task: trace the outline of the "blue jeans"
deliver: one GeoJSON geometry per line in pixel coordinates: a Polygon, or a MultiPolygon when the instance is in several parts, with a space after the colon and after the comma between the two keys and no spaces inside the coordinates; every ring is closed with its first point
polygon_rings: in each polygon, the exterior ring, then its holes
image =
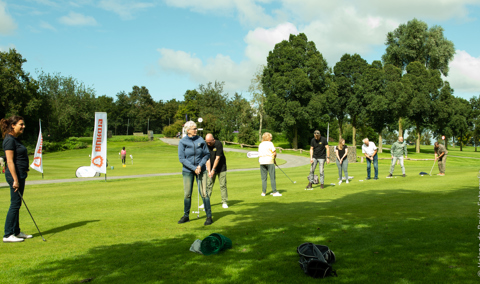
{"type": "MultiPolygon", "coordinates": [[[[378,179],[378,156],[376,153],[373,157],[373,162],[375,174],[375,176],[374,178],[378,179]]],[[[368,158],[367,159],[367,177],[370,178],[371,166],[372,161],[368,158]]]]}
{"type": "Polygon", "coordinates": [[[276,186],[275,169],[275,165],[273,164],[261,164],[260,166],[260,170],[262,182],[262,191],[265,195],[267,187],[267,176],[270,175],[270,179],[272,191],[274,193],[278,192],[277,191],[276,186]]]}
{"type": "Polygon", "coordinates": [[[13,183],[14,181],[12,176],[9,171],[5,171],[5,176],[6,180],[10,187],[10,193],[11,201],[9,209],[7,215],[5,224],[4,235],[5,238],[11,235],[18,235],[21,231],[19,225],[19,210],[22,204],[21,198],[18,192],[23,196],[25,185],[25,179],[19,179],[19,189],[14,193],[13,183]]]}
{"type": "Polygon", "coordinates": [[[324,184],[324,166],[326,159],[327,158],[322,159],[318,159],[314,158],[313,161],[312,165],[311,163],[311,168],[310,173],[308,177],[309,182],[313,183],[314,179],[314,175],[317,164],[319,165],[319,172],[320,184],[324,184]]]}
{"type": "Polygon", "coordinates": [[[336,163],[338,170],[339,176],[339,180],[342,181],[342,169],[344,173],[345,175],[347,181],[348,179],[348,159],[344,159],[341,165],[340,162],[337,158],[336,163]]]}
{"type": "Polygon", "coordinates": [[[199,194],[202,198],[205,210],[207,217],[212,217],[211,207],[210,202],[210,198],[211,192],[208,192],[206,184],[207,178],[207,171],[204,171],[197,176],[194,172],[182,172],[183,177],[184,189],[184,216],[187,217],[189,216],[191,205],[191,199],[195,177],[196,177],[198,186],[199,194]]]}

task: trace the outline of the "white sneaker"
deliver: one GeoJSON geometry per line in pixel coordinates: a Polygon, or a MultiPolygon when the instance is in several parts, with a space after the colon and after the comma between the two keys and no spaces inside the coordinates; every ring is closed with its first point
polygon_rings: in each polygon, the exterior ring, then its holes
{"type": "Polygon", "coordinates": [[[276,196],[281,196],[283,195],[278,192],[276,192],[271,195],[276,196]]]}
{"type": "Polygon", "coordinates": [[[10,236],[6,238],[4,236],[3,241],[4,243],[17,242],[22,242],[25,240],[22,238],[17,238],[16,236],[12,235],[10,235],[10,236]]]}
{"type": "Polygon", "coordinates": [[[227,203],[223,203],[222,206],[222,207],[226,209],[227,207],[228,209],[228,207],[227,203]]]}
{"type": "Polygon", "coordinates": [[[16,236],[17,238],[28,239],[33,238],[33,237],[32,235],[28,235],[22,232],[21,232],[17,235],[16,236]]]}
{"type": "Polygon", "coordinates": [[[199,206],[200,209],[204,209],[204,204],[203,204],[199,206]]]}
{"type": "Polygon", "coordinates": [[[262,192],[261,196],[266,196],[266,194],[262,192]]]}
{"type": "Polygon", "coordinates": [[[346,181],[346,184],[350,183],[349,182],[348,178],[346,181]]]}
{"type": "Polygon", "coordinates": [[[340,180],[338,184],[341,185],[342,184],[342,180],[340,180]]]}

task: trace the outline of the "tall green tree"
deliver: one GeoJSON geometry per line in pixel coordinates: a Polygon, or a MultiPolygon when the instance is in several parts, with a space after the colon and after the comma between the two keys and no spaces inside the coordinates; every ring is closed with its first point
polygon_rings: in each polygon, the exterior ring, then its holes
{"type": "Polygon", "coordinates": [[[469,119],[471,115],[472,109],[468,101],[462,98],[455,98],[455,103],[451,106],[453,109],[453,115],[450,117],[449,126],[453,133],[453,137],[456,138],[460,145],[460,151],[463,151],[464,137],[468,130],[469,119]]]}
{"type": "MultiPolygon", "coordinates": [[[[451,128],[451,120],[456,110],[452,107],[456,104],[456,100],[453,94],[453,90],[450,86],[449,82],[445,80],[444,84],[439,93],[433,100],[433,108],[434,112],[432,116],[431,127],[433,131],[433,135],[438,139],[442,136],[445,136],[447,141],[448,139],[453,136],[453,132],[451,128]]],[[[448,144],[444,145],[448,148],[448,144]]]]}
{"type": "Polygon", "coordinates": [[[477,152],[477,146],[479,138],[480,130],[480,97],[475,96],[470,99],[470,101],[472,112],[470,118],[471,118],[471,122],[473,129],[473,142],[475,146],[475,152],[477,152]]]}
{"type": "MultiPolygon", "coordinates": [[[[38,82],[32,78],[29,73],[23,70],[23,65],[27,60],[22,57],[15,49],[11,49],[7,52],[0,52],[0,118],[8,117],[12,115],[19,115],[23,116],[27,125],[35,126],[38,125],[38,119],[41,118],[43,113],[48,113],[45,100],[40,95],[38,91],[38,82]]],[[[35,140],[38,127],[27,127],[24,136],[28,139],[35,140]]]]}
{"type": "Polygon", "coordinates": [[[286,40],[276,44],[273,50],[269,52],[267,59],[267,64],[263,71],[262,86],[266,96],[265,110],[267,114],[276,120],[281,128],[291,140],[292,146],[296,148],[307,144],[309,135],[311,128],[313,116],[320,116],[320,114],[314,110],[310,104],[311,100],[316,96],[320,96],[326,91],[327,87],[326,79],[329,75],[329,69],[326,61],[321,54],[316,48],[313,42],[308,40],[305,34],[301,33],[297,35],[291,34],[288,41],[286,40]],[[300,136],[303,140],[299,141],[299,132],[305,134],[300,136]]]}
{"type": "Polygon", "coordinates": [[[339,126],[339,141],[343,134],[342,125],[348,114],[351,119],[353,134],[352,133],[354,147],[356,144],[356,130],[358,126],[358,118],[363,109],[363,99],[362,94],[365,94],[358,88],[356,88],[357,83],[362,77],[368,65],[367,61],[357,54],[352,55],[344,54],[334,68],[334,78],[336,85],[329,92],[330,97],[328,98],[330,113],[337,118],[339,126]]]}
{"type": "Polygon", "coordinates": [[[252,96],[252,104],[254,108],[254,111],[259,118],[258,141],[262,141],[262,132],[263,122],[265,114],[265,104],[266,98],[261,82],[263,74],[263,70],[266,66],[261,66],[261,69],[257,71],[252,79],[248,90],[252,96]]]}

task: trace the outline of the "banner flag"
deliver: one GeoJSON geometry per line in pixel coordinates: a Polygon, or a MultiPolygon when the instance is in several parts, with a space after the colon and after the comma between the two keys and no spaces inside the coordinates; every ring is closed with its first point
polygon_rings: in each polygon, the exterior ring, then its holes
{"type": "Polygon", "coordinates": [[[35,150],[34,155],[33,163],[29,166],[33,169],[38,171],[43,174],[43,164],[42,155],[43,139],[41,126],[41,122],[39,119],[39,124],[40,128],[37,142],[35,150]]]}
{"type": "Polygon", "coordinates": [[[92,167],[97,172],[106,174],[107,152],[107,112],[95,112],[95,126],[94,130],[92,146],[91,163],[90,167],[92,167]]]}

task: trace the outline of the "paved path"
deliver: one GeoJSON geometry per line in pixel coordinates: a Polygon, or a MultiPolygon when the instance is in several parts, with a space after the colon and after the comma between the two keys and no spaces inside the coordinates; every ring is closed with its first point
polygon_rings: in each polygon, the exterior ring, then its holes
{"type": "MultiPolygon", "coordinates": [[[[278,154],[277,157],[286,161],[286,164],[282,165],[282,168],[288,168],[301,166],[310,164],[310,159],[306,157],[302,157],[286,154],[278,154]]],[[[27,178],[26,185],[50,184],[59,183],[79,182],[88,181],[97,181],[104,180],[104,177],[96,177],[94,178],[74,178],[70,179],[48,180],[39,180],[29,181],[27,178]]],[[[180,175],[182,172],[177,172],[175,173],[168,173],[146,174],[139,175],[119,176],[113,176],[111,177],[107,176],[107,180],[126,179],[133,178],[152,177],[159,176],[180,175]]],[[[180,139],[168,138],[161,138],[162,141],[170,145],[178,145],[180,139]]],[[[225,153],[229,151],[246,153],[250,151],[248,150],[228,148],[224,148],[225,153]]],[[[244,171],[259,170],[258,166],[257,168],[237,169],[232,170],[228,170],[229,172],[244,171]]],[[[8,187],[8,183],[4,182],[0,183],[0,187],[8,187]]]]}

